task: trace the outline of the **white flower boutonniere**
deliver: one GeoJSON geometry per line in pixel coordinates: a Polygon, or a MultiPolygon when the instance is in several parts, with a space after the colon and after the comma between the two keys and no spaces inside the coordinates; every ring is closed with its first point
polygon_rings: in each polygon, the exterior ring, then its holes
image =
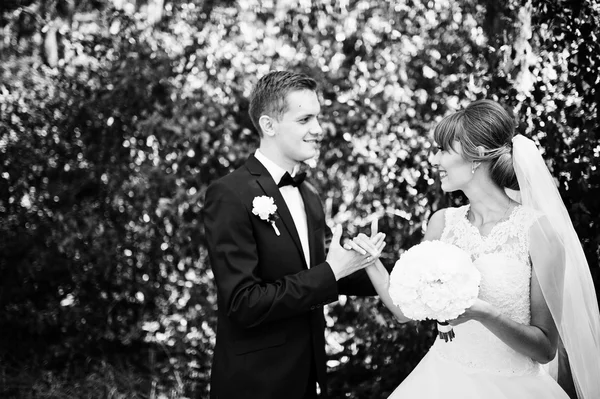
{"type": "Polygon", "coordinates": [[[277,206],[276,206],[272,197],[264,196],[258,196],[253,199],[252,205],[253,205],[252,213],[256,215],[261,219],[271,224],[277,236],[279,236],[280,232],[275,223],[277,206]]]}

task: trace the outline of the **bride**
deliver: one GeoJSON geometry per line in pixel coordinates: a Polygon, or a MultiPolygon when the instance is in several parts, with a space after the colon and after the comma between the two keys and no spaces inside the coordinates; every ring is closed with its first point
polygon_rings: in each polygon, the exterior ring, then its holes
{"type": "MultiPolygon", "coordinates": [[[[466,109],[445,117],[435,129],[434,136],[439,149],[432,160],[438,170],[444,192],[461,190],[470,202],[464,207],[441,209],[430,218],[424,240],[439,240],[456,245],[469,253],[482,276],[479,297],[465,313],[451,322],[455,332],[455,339],[448,343],[438,338],[422,361],[392,394],[391,399],[428,398],[522,398],[567,399],[568,395],[556,381],[559,374],[570,374],[579,399],[600,398],[600,326],[598,306],[588,266],[580,244],[553,180],[533,142],[523,136],[514,136],[515,123],[503,107],[489,99],[471,103],[466,109]]],[[[389,275],[379,261],[373,266],[368,266],[367,271],[383,302],[401,322],[409,321],[393,303],[388,293],[389,275]]],[[[361,234],[354,239],[354,244],[375,252],[374,245],[367,236],[361,234]]]]}

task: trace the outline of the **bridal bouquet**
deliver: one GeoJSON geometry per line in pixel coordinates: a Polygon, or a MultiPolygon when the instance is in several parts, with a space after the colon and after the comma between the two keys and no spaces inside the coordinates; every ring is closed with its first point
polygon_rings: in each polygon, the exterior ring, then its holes
{"type": "Polygon", "coordinates": [[[430,319],[438,321],[438,333],[446,342],[454,337],[454,332],[447,321],[457,317],[473,304],[478,295],[480,280],[480,273],[473,264],[469,254],[456,246],[439,241],[426,241],[411,248],[401,255],[390,275],[389,293],[393,303],[399,307],[405,316],[415,320],[421,320],[430,319]]]}

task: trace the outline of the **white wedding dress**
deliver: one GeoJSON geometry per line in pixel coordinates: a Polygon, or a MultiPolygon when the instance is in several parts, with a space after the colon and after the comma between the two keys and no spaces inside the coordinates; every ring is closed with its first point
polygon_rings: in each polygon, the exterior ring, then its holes
{"type": "MultiPolygon", "coordinates": [[[[390,399],[407,399],[414,398],[433,399],[437,398],[452,399],[480,398],[491,399],[568,399],[567,395],[539,363],[509,347],[481,324],[475,321],[469,321],[454,327],[455,337],[451,343],[438,338],[427,354],[413,371],[391,395],[390,399]]],[[[469,253],[482,276],[479,297],[493,305],[503,314],[522,324],[530,324],[530,280],[532,268],[528,253],[529,243],[529,228],[540,215],[535,210],[522,206],[515,207],[508,219],[498,223],[487,236],[482,236],[477,228],[470,223],[466,216],[469,209],[469,205],[458,208],[446,209],[445,225],[441,241],[456,245],[469,253]]]]}

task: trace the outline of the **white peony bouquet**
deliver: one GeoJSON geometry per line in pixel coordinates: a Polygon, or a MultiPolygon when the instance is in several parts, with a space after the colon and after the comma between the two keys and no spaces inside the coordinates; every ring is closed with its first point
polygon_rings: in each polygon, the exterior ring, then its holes
{"type": "Polygon", "coordinates": [[[389,294],[394,304],[398,306],[406,317],[416,320],[432,319],[438,321],[438,331],[441,338],[453,340],[454,332],[446,321],[455,319],[473,304],[479,293],[480,273],[474,265],[468,253],[456,246],[440,241],[425,241],[412,247],[401,255],[390,275],[389,294]]]}

